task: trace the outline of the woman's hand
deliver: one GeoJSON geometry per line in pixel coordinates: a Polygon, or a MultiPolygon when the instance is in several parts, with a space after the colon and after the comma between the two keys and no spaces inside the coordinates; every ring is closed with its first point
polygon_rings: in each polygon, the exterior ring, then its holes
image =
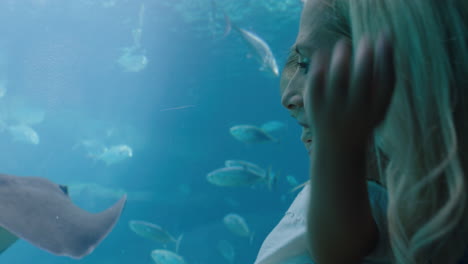
{"type": "Polygon", "coordinates": [[[352,53],[351,48],[345,40],[341,40],[336,44],[331,57],[319,51],[315,53],[311,61],[312,65],[309,74],[304,100],[306,116],[313,125],[316,141],[334,147],[348,147],[352,150],[357,147],[365,146],[366,142],[376,126],[384,119],[391,100],[395,84],[395,75],[393,57],[393,49],[390,40],[385,34],[381,34],[374,49],[370,40],[365,37],[361,39],[352,64],[352,53]]]}

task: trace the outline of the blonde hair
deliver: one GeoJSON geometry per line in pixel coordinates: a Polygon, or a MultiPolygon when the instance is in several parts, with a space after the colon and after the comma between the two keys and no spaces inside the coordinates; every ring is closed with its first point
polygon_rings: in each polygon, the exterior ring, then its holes
{"type": "Polygon", "coordinates": [[[464,127],[462,122],[468,122],[468,93],[464,92],[464,79],[468,74],[468,0],[321,0],[331,17],[327,16],[327,28],[351,39],[354,49],[362,36],[366,35],[375,40],[383,29],[391,32],[394,48],[397,82],[391,105],[385,121],[377,130],[374,142],[377,146],[376,155],[378,162],[382,161],[380,154],[387,156],[385,166],[381,165],[380,181],[387,188],[389,201],[387,213],[389,234],[393,255],[393,263],[405,264],[434,263],[456,263],[467,248],[468,227],[467,192],[468,175],[464,171],[468,165],[467,159],[462,160],[468,153],[468,145],[464,135],[468,136],[468,126],[464,127]]]}

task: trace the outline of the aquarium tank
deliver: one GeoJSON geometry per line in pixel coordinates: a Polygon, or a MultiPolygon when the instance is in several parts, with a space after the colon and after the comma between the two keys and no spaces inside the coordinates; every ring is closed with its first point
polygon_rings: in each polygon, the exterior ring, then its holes
{"type": "Polygon", "coordinates": [[[301,129],[281,105],[279,86],[281,72],[296,36],[303,1],[297,0],[1,0],[0,5],[0,174],[0,233],[0,263],[28,264],[253,264],[265,238],[283,216],[299,191],[295,188],[308,179],[308,156],[300,140],[301,129]],[[123,208],[115,211],[115,218],[104,230],[97,217],[120,201],[123,208]],[[71,246],[52,242],[56,238],[70,240],[71,246]],[[96,236],[93,242],[74,238],[96,236]],[[79,253],[70,253],[80,246],[88,246],[79,253]],[[60,227],[52,225],[55,221],[61,223],[60,227]]]}

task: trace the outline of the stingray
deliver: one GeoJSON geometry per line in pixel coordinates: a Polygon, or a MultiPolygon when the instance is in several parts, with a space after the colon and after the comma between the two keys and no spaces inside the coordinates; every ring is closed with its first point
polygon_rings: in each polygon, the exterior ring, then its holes
{"type": "Polygon", "coordinates": [[[68,190],[66,186],[56,184],[44,178],[38,177],[23,177],[0,174],[0,254],[19,239],[25,240],[37,247],[56,255],[79,259],[91,253],[113,228],[120,216],[126,201],[126,194],[112,206],[102,212],[96,214],[88,212],[76,206],[68,196],[68,190]]]}

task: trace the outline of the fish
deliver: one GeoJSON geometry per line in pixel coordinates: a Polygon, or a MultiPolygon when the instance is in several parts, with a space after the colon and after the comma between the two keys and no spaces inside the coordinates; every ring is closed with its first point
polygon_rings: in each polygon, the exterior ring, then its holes
{"type": "Polygon", "coordinates": [[[252,32],[234,25],[233,28],[238,32],[239,32],[244,40],[255,53],[257,57],[261,64],[260,70],[264,70],[268,68],[272,71],[275,76],[279,76],[279,69],[275,58],[268,44],[256,34],[252,32]]]}
{"type": "Polygon", "coordinates": [[[125,194],[114,205],[99,213],[90,213],[78,207],[70,200],[66,186],[60,185],[41,177],[29,177],[0,174],[0,219],[0,253],[6,250],[19,239],[24,240],[41,249],[56,255],[80,259],[91,253],[111,231],[119,219],[126,202],[125,194]]]}
{"type": "Polygon", "coordinates": [[[179,255],[171,251],[162,249],[157,249],[152,251],[151,252],[151,257],[154,261],[157,264],[186,264],[186,263],[182,256],[179,255]]]}
{"type": "Polygon", "coordinates": [[[141,236],[146,238],[160,243],[166,245],[171,243],[175,243],[175,252],[178,252],[181,241],[183,237],[183,233],[176,239],[165,230],[159,226],[155,224],[149,222],[138,220],[129,220],[129,226],[132,231],[141,236]]]}
{"type": "Polygon", "coordinates": [[[285,127],[285,125],[283,122],[277,121],[270,121],[265,123],[260,127],[264,132],[270,133],[281,129],[285,127]]]}
{"type": "Polygon", "coordinates": [[[250,243],[252,243],[253,237],[254,234],[251,232],[247,224],[245,219],[241,216],[235,213],[230,213],[226,215],[225,215],[223,219],[224,224],[230,232],[238,236],[243,237],[249,237],[250,243]]]}
{"type": "Polygon", "coordinates": [[[287,181],[290,186],[293,187],[289,192],[290,193],[292,193],[298,190],[303,187],[304,187],[307,182],[299,184],[297,180],[294,176],[290,175],[287,175],[286,178],[287,181]]]}
{"type": "Polygon", "coordinates": [[[239,167],[246,168],[250,169],[256,173],[260,174],[261,175],[266,174],[266,171],[262,168],[254,163],[242,160],[226,160],[225,163],[225,167],[239,167]]]}
{"type": "Polygon", "coordinates": [[[273,187],[276,183],[278,179],[278,174],[273,172],[270,167],[266,170],[255,164],[254,163],[242,160],[226,160],[225,163],[225,167],[242,167],[243,169],[247,169],[253,173],[257,174],[258,175],[263,175],[262,177],[262,181],[263,183],[263,179],[267,185],[269,190],[271,191],[273,187]]]}
{"type": "Polygon", "coordinates": [[[232,30],[232,24],[230,18],[224,10],[223,13],[225,23],[225,27],[223,35],[223,38],[225,38],[229,35],[232,30]]]}
{"type": "Polygon", "coordinates": [[[236,139],[242,142],[247,143],[253,143],[274,142],[278,144],[279,140],[275,138],[265,131],[260,128],[257,127],[252,125],[237,125],[230,128],[230,134],[236,139]]]}
{"type": "Polygon", "coordinates": [[[97,160],[99,160],[103,162],[107,165],[115,164],[124,160],[132,157],[133,155],[133,150],[127,145],[122,144],[120,145],[115,145],[108,148],[104,148],[104,151],[96,156],[92,156],[97,160]]]}
{"type": "Polygon", "coordinates": [[[206,178],[208,182],[215,185],[225,187],[233,187],[250,186],[254,185],[258,183],[266,183],[270,190],[277,179],[276,174],[272,173],[271,168],[266,171],[256,165],[243,161],[226,161],[228,166],[221,168],[215,170],[207,174],[206,178]]]}
{"type": "Polygon", "coordinates": [[[140,50],[136,45],[135,47],[125,48],[124,47],[123,52],[122,54],[117,61],[118,64],[122,67],[125,72],[138,72],[144,69],[145,69],[148,64],[149,61],[145,54],[145,50],[140,50]]]}
{"type": "Polygon", "coordinates": [[[286,179],[288,183],[291,187],[297,187],[299,184],[295,177],[291,175],[287,175],[286,178],[286,179]]]}
{"type": "Polygon", "coordinates": [[[217,248],[221,255],[230,263],[234,263],[235,257],[235,250],[233,246],[229,241],[225,240],[219,240],[217,246],[217,248]]]}
{"type": "Polygon", "coordinates": [[[10,134],[15,142],[21,142],[36,145],[38,145],[40,140],[38,134],[34,129],[27,125],[15,125],[11,126],[8,126],[7,129],[10,134]]]}

